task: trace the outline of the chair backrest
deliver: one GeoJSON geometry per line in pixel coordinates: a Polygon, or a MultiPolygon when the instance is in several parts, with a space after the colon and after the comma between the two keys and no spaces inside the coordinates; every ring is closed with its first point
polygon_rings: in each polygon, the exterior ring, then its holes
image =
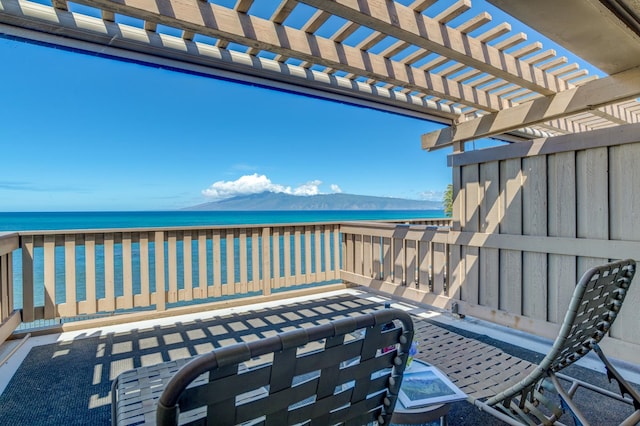
{"type": "Polygon", "coordinates": [[[585,273],[577,285],[560,331],[552,349],[543,362],[548,361],[548,368],[556,372],[573,363],[588,353],[607,333],[617,316],[635,273],[635,260],[627,259],[592,268],[585,273]]]}
{"type": "Polygon", "coordinates": [[[258,424],[275,425],[293,424],[311,421],[311,424],[365,424],[377,421],[382,424],[388,423],[394,408],[413,335],[413,325],[410,316],[401,310],[382,309],[374,313],[341,319],[309,328],[292,330],[260,340],[223,347],[196,358],[181,368],[173,377],[160,397],[156,414],[158,425],[178,425],[178,417],[188,412],[199,411],[197,424],[238,424],[255,420],[258,424]],[[209,377],[202,381],[202,374],[209,377]]]}

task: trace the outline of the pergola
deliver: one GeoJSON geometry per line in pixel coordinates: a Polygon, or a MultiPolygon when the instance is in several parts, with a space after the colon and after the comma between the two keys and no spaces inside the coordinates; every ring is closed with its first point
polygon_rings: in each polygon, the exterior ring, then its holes
{"type": "Polygon", "coordinates": [[[0,36],[59,46],[78,51],[200,74],[247,82],[402,113],[443,123],[451,127],[422,136],[422,147],[429,150],[490,136],[510,142],[580,132],[638,122],[640,86],[640,6],[636,0],[544,0],[530,1],[488,0],[493,4],[607,74],[601,79],[539,42],[540,37],[513,30],[512,23],[493,20],[482,3],[472,5],[470,0],[273,0],[79,0],[74,2],[63,0],[0,0],[0,36]]]}

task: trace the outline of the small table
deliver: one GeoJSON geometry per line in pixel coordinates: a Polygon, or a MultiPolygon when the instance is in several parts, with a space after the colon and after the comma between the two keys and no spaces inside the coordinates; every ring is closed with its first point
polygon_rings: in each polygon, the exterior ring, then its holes
{"type": "MultiPolygon", "coordinates": [[[[413,408],[406,408],[398,398],[391,420],[391,424],[406,425],[416,425],[428,423],[440,419],[440,426],[447,426],[447,415],[450,409],[450,403],[438,403],[428,406],[413,408]]],[[[427,366],[429,365],[428,363],[414,359],[413,362],[427,366]]]]}

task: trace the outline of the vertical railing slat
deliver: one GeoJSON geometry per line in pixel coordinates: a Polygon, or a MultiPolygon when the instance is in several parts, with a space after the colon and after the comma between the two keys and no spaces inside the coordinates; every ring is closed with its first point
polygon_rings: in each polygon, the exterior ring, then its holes
{"type": "Polygon", "coordinates": [[[291,237],[291,227],[286,227],[284,231],[284,236],[283,240],[284,244],[284,267],[285,285],[288,286],[294,283],[293,282],[291,268],[291,258],[292,254],[291,237]]]}
{"type": "Polygon", "coordinates": [[[270,256],[270,227],[263,227],[262,232],[262,256],[263,260],[262,265],[263,272],[262,273],[262,286],[263,295],[267,296],[271,294],[271,270],[270,265],[271,261],[270,256]]]}
{"type": "Polygon", "coordinates": [[[341,254],[340,252],[341,244],[340,225],[334,225],[333,235],[334,237],[333,245],[334,249],[334,279],[338,279],[340,276],[341,263],[340,265],[341,258],[341,254]]]}
{"type": "Polygon", "coordinates": [[[154,234],[154,244],[155,266],[155,276],[156,284],[155,299],[156,309],[163,312],[166,308],[166,299],[167,301],[165,278],[165,266],[164,231],[156,231],[154,234]]]}
{"type": "Polygon", "coordinates": [[[65,310],[65,315],[70,317],[77,316],[76,286],[76,240],[74,234],[70,235],[68,234],[64,236],[65,270],[65,287],[66,291],[65,310]]]}
{"type": "Polygon", "coordinates": [[[134,307],[133,284],[132,259],[132,235],[129,231],[122,234],[122,260],[123,282],[123,295],[124,303],[123,308],[130,309],[134,307]]]}
{"type": "Polygon", "coordinates": [[[198,237],[198,287],[197,298],[207,298],[208,274],[207,247],[207,238],[206,231],[199,229],[197,239],[198,237]]]}
{"type": "Polygon", "coordinates": [[[221,296],[222,292],[222,278],[221,267],[222,263],[221,258],[221,231],[217,229],[213,231],[212,240],[213,250],[212,248],[213,263],[213,267],[214,277],[212,286],[210,287],[212,291],[209,294],[210,297],[217,297],[221,296]]]}
{"type": "Polygon", "coordinates": [[[114,241],[115,237],[113,233],[104,233],[104,264],[105,272],[104,270],[105,282],[105,310],[112,311],[116,309],[115,292],[115,274],[114,241]]]}
{"type": "Polygon", "coordinates": [[[85,313],[92,314],[97,312],[96,277],[96,262],[95,249],[96,243],[95,238],[95,234],[85,234],[84,238],[85,242],[85,284],[86,294],[85,313]]]}
{"type": "Polygon", "coordinates": [[[273,228],[272,236],[273,266],[272,264],[273,272],[273,288],[280,288],[283,284],[280,272],[281,257],[280,256],[280,228],[275,227],[277,228],[273,228]]]}
{"type": "Polygon", "coordinates": [[[24,236],[22,239],[22,259],[23,287],[22,291],[23,297],[23,303],[22,322],[34,322],[34,276],[33,271],[34,261],[33,257],[34,251],[34,240],[33,236],[24,236]]]}
{"type": "Polygon", "coordinates": [[[312,226],[305,226],[304,229],[305,251],[305,258],[304,256],[305,264],[305,280],[307,283],[313,281],[312,264],[311,236],[312,226]]]}
{"type": "Polygon", "coordinates": [[[257,228],[253,228],[251,237],[252,239],[252,276],[251,291],[255,292],[260,290],[260,260],[259,231],[257,228]]]}
{"type": "Polygon", "coordinates": [[[55,278],[56,274],[55,267],[55,235],[45,235],[43,243],[43,258],[44,268],[43,272],[44,286],[44,319],[53,319],[57,316],[56,303],[56,291],[55,278]]]}
{"type": "Polygon", "coordinates": [[[191,231],[185,231],[183,239],[183,270],[184,292],[184,298],[181,300],[188,301],[193,300],[193,268],[192,241],[192,235],[191,231]]]}
{"type": "Polygon", "coordinates": [[[294,228],[294,244],[292,248],[295,254],[295,273],[294,280],[295,284],[298,284],[301,276],[302,276],[302,257],[301,236],[302,234],[301,227],[298,226],[294,228]]]}
{"type": "Polygon", "coordinates": [[[169,231],[167,238],[167,255],[168,279],[169,289],[167,297],[167,301],[170,303],[178,301],[178,292],[177,269],[177,236],[176,231],[169,231]]]}
{"type": "Polygon", "coordinates": [[[225,231],[226,247],[226,285],[222,287],[222,295],[233,295],[235,292],[235,276],[234,253],[234,231],[228,229],[225,231]]]}
{"type": "Polygon", "coordinates": [[[140,267],[140,306],[149,306],[151,303],[150,278],[149,248],[149,234],[146,232],[141,232],[139,236],[140,267]]]}
{"type": "Polygon", "coordinates": [[[242,228],[239,233],[239,257],[240,279],[240,286],[239,286],[241,294],[246,294],[248,290],[248,279],[247,246],[247,240],[246,229],[242,228]]]}

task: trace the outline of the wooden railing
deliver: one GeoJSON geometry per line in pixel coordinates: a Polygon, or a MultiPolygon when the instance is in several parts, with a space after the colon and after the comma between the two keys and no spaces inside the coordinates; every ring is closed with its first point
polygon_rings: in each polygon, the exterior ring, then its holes
{"type": "Polygon", "coordinates": [[[409,225],[385,223],[351,223],[342,225],[344,261],[341,277],[344,281],[365,286],[396,295],[402,296],[440,307],[450,307],[448,276],[449,251],[447,242],[448,228],[435,225],[409,225]]]}
{"type": "Polygon", "coordinates": [[[0,342],[3,342],[16,327],[20,321],[19,313],[15,311],[14,307],[13,280],[13,253],[19,246],[19,236],[14,233],[9,234],[0,234],[0,342]]]}
{"type": "MultiPolygon", "coordinates": [[[[354,225],[346,223],[300,223],[294,224],[227,226],[182,228],[160,228],[47,231],[22,231],[0,236],[0,323],[10,323],[0,335],[0,342],[21,323],[23,328],[49,326],[85,319],[110,317],[116,314],[133,314],[151,310],[156,315],[194,305],[193,310],[210,302],[246,299],[248,303],[267,296],[273,298],[286,291],[297,290],[304,291],[321,285],[342,283],[343,245],[351,248],[350,243],[343,244],[341,226],[351,230],[354,225]]],[[[415,277],[415,282],[430,286],[436,293],[445,287],[444,272],[437,268],[426,279],[423,271],[415,277]]],[[[414,281],[396,260],[392,269],[386,257],[378,266],[378,276],[388,273],[395,279],[414,281]]],[[[449,219],[425,219],[418,222],[429,224],[430,228],[449,224],[449,219]]],[[[436,246],[428,254],[437,259],[444,255],[442,247],[436,246]]],[[[388,251],[387,240],[382,238],[379,247],[388,251]]],[[[388,229],[406,226],[389,223],[382,225],[388,229]]],[[[421,243],[416,249],[423,253],[426,247],[421,243]]],[[[346,252],[348,261],[352,262],[352,252],[346,252]]],[[[345,242],[354,237],[350,234],[345,234],[345,242]]],[[[394,239],[393,251],[400,249],[394,239]]],[[[126,315],[118,315],[120,323],[126,315]]]]}

